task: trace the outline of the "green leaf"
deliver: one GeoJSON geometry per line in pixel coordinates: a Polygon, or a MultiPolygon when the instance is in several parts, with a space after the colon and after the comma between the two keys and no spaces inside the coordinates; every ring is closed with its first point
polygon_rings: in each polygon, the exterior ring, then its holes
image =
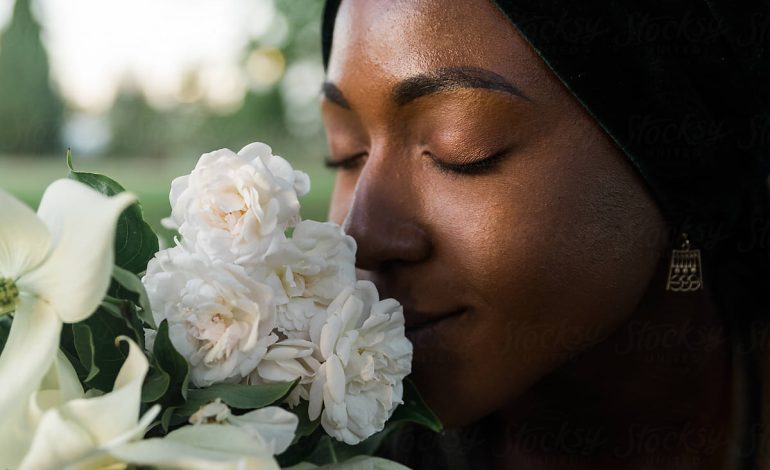
{"type": "Polygon", "coordinates": [[[8,314],[0,316],[0,352],[1,354],[3,350],[11,329],[12,319],[11,315],[8,314]]]}
{"type": "MultiPolygon", "coordinates": [[[[154,329],[157,329],[152,313],[148,296],[143,284],[137,275],[116,265],[113,270],[113,278],[121,287],[135,295],[137,304],[140,309],[138,313],[140,318],[149,326],[154,329]]],[[[132,301],[135,299],[127,299],[132,301]]]]}
{"type": "Polygon", "coordinates": [[[168,406],[177,405],[184,403],[188,396],[189,367],[187,362],[184,357],[180,355],[174,347],[170,340],[168,330],[168,323],[165,319],[159,326],[155,340],[153,350],[153,360],[155,366],[169,375],[170,382],[167,391],[159,400],[163,404],[168,406]]]}
{"type": "Polygon", "coordinates": [[[388,423],[384,429],[355,445],[351,445],[335,440],[331,441],[334,447],[336,457],[341,461],[346,461],[354,457],[361,455],[365,455],[372,456],[381,446],[386,437],[400,427],[403,423],[392,424],[388,423]]]}
{"type": "Polygon", "coordinates": [[[107,315],[122,322],[125,326],[124,331],[124,335],[128,336],[136,341],[139,346],[143,349],[145,348],[144,341],[144,331],[143,324],[139,317],[136,306],[132,301],[120,299],[107,295],[101,304],[97,314],[107,315]]]}
{"type": "Polygon", "coordinates": [[[161,425],[164,432],[168,432],[171,422],[172,417],[175,411],[175,407],[169,407],[164,410],[161,417],[161,425]]]}
{"type": "MultiPolygon", "coordinates": [[[[136,274],[144,272],[149,261],[159,250],[158,238],[151,228],[145,221],[140,203],[136,202],[125,209],[118,219],[115,240],[115,263],[122,268],[136,274]]],[[[111,196],[126,191],[121,185],[113,180],[103,175],[74,171],[71,159],[71,153],[67,151],[67,163],[69,170],[69,178],[83,183],[105,195],[111,196]]]]}
{"type": "Polygon", "coordinates": [[[443,427],[440,421],[430,408],[426,405],[413,382],[405,378],[404,383],[403,404],[398,406],[391,417],[388,423],[409,422],[421,425],[435,432],[441,432],[443,427]]]}
{"type": "Polygon", "coordinates": [[[311,435],[318,427],[320,424],[320,415],[315,421],[310,421],[308,413],[309,401],[302,400],[298,405],[291,410],[291,412],[297,415],[299,420],[298,426],[295,433],[295,442],[299,440],[302,437],[311,435]]]}
{"type": "Polygon", "coordinates": [[[276,457],[281,468],[291,467],[307,460],[308,457],[315,452],[319,444],[321,437],[325,435],[324,429],[319,428],[320,422],[320,417],[313,421],[308,418],[308,402],[304,400],[290,411],[298,416],[299,421],[292,444],[285,452],[276,457]]]}
{"type": "Polygon", "coordinates": [[[64,324],[60,338],[60,349],[65,355],[75,369],[81,383],[83,384],[88,372],[81,363],[76,351],[74,343],[74,335],[72,330],[73,324],[64,324]]]}
{"type": "Polygon", "coordinates": [[[176,412],[188,416],[193,414],[202,406],[218,398],[232,408],[248,410],[261,408],[283,400],[299,381],[281,383],[252,385],[240,384],[215,384],[206,388],[188,390],[188,402],[176,412]]]}
{"type": "Polygon", "coordinates": [[[122,318],[123,314],[122,307],[124,301],[120,299],[114,298],[108,295],[105,298],[101,304],[100,307],[104,312],[113,316],[117,318],[122,318]]]}
{"type": "Polygon", "coordinates": [[[160,400],[167,392],[170,382],[170,375],[161,369],[151,366],[146,377],[142,387],[141,401],[145,403],[151,403],[160,400]]]}
{"type": "Polygon", "coordinates": [[[312,453],[307,457],[307,461],[319,465],[326,465],[336,463],[339,461],[333,439],[327,435],[323,435],[320,439],[312,453]]]}
{"type": "Polygon", "coordinates": [[[405,425],[405,421],[395,423],[390,419],[386,425],[384,430],[375,434],[356,445],[349,445],[329,437],[320,426],[320,418],[310,422],[307,413],[308,401],[303,401],[291,411],[299,416],[299,423],[294,440],[288,450],[276,458],[282,468],[290,467],[304,461],[311,462],[318,465],[325,465],[333,462],[333,458],[343,462],[360,455],[374,455],[381,446],[385,439],[405,425]]]}
{"type": "Polygon", "coordinates": [[[87,375],[82,381],[89,382],[101,371],[95,361],[95,347],[91,330],[88,325],[80,323],[72,324],[73,340],[75,349],[79,360],[87,371],[87,375]]]}
{"type": "Polygon", "coordinates": [[[78,358],[87,372],[86,378],[82,379],[87,383],[88,388],[96,388],[100,390],[111,390],[119,371],[127,357],[127,346],[116,346],[115,341],[118,336],[128,336],[135,339],[135,332],[127,324],[125,319],[116,317],[100,308],[94,315],[72,326],[73,340],[78,358]],[[98,369],[97,373],[92,374],[93,369],[88,362],[88,357],[84,352],[84,328],[88,329],[93,350],[92,357],[93,363],[98,369]]]}
{"type": "Polygon", "coordinates": [[[320,440],[324,437],[328,437],[322,429],[316,428],[311,434],[302,437],[296,441],[284,452],[275,457],[281,468],[287,468],[309,460],[310,456],[316,454],[318,448],[322,445],[320,440]]]}
{"type": "Polygon", "coordinates": [[[111,390],[118,373],[127,356],[127,347],[115,346],[115,339],[120,336],[128,336],[143,345],[143,332],[140,323],[138,333],[135,325],[138,321],[135,313],[132,313],[133,305],[128,302],[120,301],[119,306],[104,302],[92,316],[78,323],[63,325],[60,341],[60,348],[72,363],[85,389],[111,390]],[[135,322],[128,319],[133,315],[135,322]]]}

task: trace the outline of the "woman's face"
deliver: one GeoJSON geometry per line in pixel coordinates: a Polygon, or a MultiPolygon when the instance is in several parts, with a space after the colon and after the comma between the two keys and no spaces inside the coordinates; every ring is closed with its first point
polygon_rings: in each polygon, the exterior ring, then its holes
{"type": "Polygon", "coordinates": [[[408,336],[414,344],[413,379],[446,426],[465,425],[509,404],[570,357],[595,344],[630,316],[645,292],[662,253],[665,228],[662,218],[630,164],[493,4],[485,0],[447,2],[439,0],[392,1],[358,0],[343,2],[338,13],[322,108],[333,163],[338,169],[329,217],[357,240],[359,275],[375,282],[383,297],[394,297],[404,305],[408,336]]]}

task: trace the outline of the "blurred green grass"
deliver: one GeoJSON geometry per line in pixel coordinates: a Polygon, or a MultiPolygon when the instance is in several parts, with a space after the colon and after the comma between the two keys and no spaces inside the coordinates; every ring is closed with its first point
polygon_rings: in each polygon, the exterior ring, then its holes
{"type": "MultiPolygon", "coordinates": [[[[157,233],[169,242],[173,233],[161,227],[160,220],[170,214],[168,195],[171,183],[175,177],[189,173],[197,160],[170,159],[128,158],[81,159],[73,156],[73,166],[78,171],[97,173],[107,175],[138,196],[144,210],[145,218],[157,233]]],[[[68,174],[64,155],[60,159],[54,158],[0,156],[0,187],[32,207],[36,209],[45,188],[54,180],[64,177],[68,174]]],[[[323,221],[327,220],[328,206],[334,179],[333,173],[324,167],[321,161],[302,160],[291,162],[294,167],[309,174],[311,179],[311,191],[300,200],[303,218],[323,221]]]]}

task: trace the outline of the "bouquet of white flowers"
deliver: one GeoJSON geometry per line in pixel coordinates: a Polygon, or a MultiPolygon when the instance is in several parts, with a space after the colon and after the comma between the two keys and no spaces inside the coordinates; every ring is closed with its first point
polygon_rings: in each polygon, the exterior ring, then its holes
{"type": "Polygon", "coordinates": [[[175,246],[160,251],[157,237],[143,219],[140,205],[117,183],[105,176],[74,171],[68,155],[69,179],[56,181],[46,190],[37,214],[0,189],[0,444],[0,468],[25,469],[158,467],[163,468],[311,468],[318,465],[340,468],[401,468],[397,464],[369,456],[388,433],[409,421],[440,431],[440,424],[405,377],[411,370],[412,346],[405,336],[402,307],[393,299],[381,300],[373,283],[355,280],[355,243],[338,225],[299,219],[299,198],[309,191],[309,178],[263,144],[254,142],[236,154],[226,149],[204,154],[191,174],[173,180],[170,197],[172,214],[163,224],[178,230],[175,246]]]}

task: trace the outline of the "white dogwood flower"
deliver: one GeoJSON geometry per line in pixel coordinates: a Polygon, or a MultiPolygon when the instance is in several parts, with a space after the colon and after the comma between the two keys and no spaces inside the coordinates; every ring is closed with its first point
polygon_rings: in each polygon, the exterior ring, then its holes
{"type": "Polygon", "coordinates": [[[149,366],[146,358],[140,348],[130,339],[124,338],[129,345],[129,354],[118,374],[112,392],[86,399],[73,367],[61,353],[46,380],[30,401],[30,421],[28,425],[33,431],[33,438],[26,454],[20,465],[20,470],[38,470],[66,468],[104,468],[118,461],[108,453],[111,449],[132,441],[141,439],[150,423],[160,411],[160,405],[153,406],[140,420],[141,387],[149,366]]]}
{"type": "Polygon", "coordinates": [[[20,465],[19,470],[98,469],[128,468],[133,464],[167,469],[194,470],[256,468],[274,470],[279,468],[272,455],[285,448],[292,441],[298,420],[295,415],[276,407],[268,407],[247,417],[230,417],[232,423],[191,425],[179,429],[162,438],[142,439],[147,429],[161,409],[157,404],[140,417],[141,387],[150,365],[138,345],[128,338],[123,338],[129,345],[129,355],[120,370],[112,392],[93,397],[85,396],[73,367],[61,353],[38,390],[29,401],[28,421],[16,430],[27,429],[33,436],[20,465]]]}
{"type": "Polygon", "coordinates": [[[37,388],[56,356],[62,324],[83,320],[94,312],[106,294],[110,281],[114,259],[113,251],[117,217],[136,198],[127,192],[109,198],[80,183],[70,180],[56,180],[45,190],[37,214],[8,194],[0,190],[0,300],[0,314],[14,314],[10,333],[0,358],[0,417],[0,468],[16,468],[26,446],[27,436],[16,427],[25,408],[24,403],[37,388]]]}

